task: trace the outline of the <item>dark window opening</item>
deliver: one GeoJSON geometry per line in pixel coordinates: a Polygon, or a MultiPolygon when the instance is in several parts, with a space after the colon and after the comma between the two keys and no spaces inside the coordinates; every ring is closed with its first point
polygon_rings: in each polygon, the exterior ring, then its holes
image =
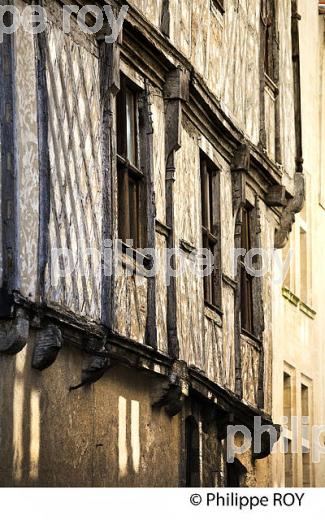
{"type": "Polygon", "coordinates": [[[233,463],[227,463],[226,470],[227,473],[226,478],[226,487],[232,488],[245,487],[245,481],[247,470],[239,461],[238,459],[235,459],[233,463]]]}
{"type": "Polygon", "coordinates": [[[294,485],[294,461],[292,449],[292,444],[291,440],[287,440],[287,449],[284,456],[285,462],[285,487],[293,487],[294,485]]]}
{"type": "Polygon", "coordinates": [[[202,225],[203,247],[211,253],[211,261],[213,259],[213,265],[210,265],[211,274],[204,277],[204,297],[207,304],[219,309],[221,309],[221,248],[220,225],[220,176],[218,170],[210,160],[202,154],[201,157],[201,193],[202,225]]]}
{"type": "Polygon", "coordinates": [[[265,11],[264,15],[265,33],[265,46],[264,69],[268,77],[275,81],[275,53],[276,37],[275,14],[275,5],[274,0],[265,0],[265,11]]]}
{"type": "Polygon", "coordinates": [[[200,487],[200,439],[198,423],[192,415],[186,419],[185,426],[185,438],[186,460],[186,487],[200,487]]]}
{"type": "MultiPolygon", "coordinates": [[[[253,334],[254,332],[253,305],[253,276],[248,272],[242,258],[241,263],[241,326],[244,331],[253,334]]],[[[241,247],[245,250],[246,254],[252,249],[252,207],[247,206],[243,208],[242,232],[241,237],[241,247]]]]}
{"type": "Polygon", "coordinates": [[[287,420],[287,428],[291,430],[292,403],[292,392],[291,377],[289,374],[285,373],[283,375],[283,415],[287,420]]]}
{"type": "Polygon", "coordinates": [[[118,229],[119,237],[124,243],[131,240],[134,249],[145,247],[145,241],[146,189],[145,176],[141,170],[140,151],[140,143],[142,130],[141,125],[141,120],[139,116],[139,98],[141,91],[123,76],[121,77],[121,88],[117,96],[116,106],[117,128],[117,164],[118,186],[118,229]]]}

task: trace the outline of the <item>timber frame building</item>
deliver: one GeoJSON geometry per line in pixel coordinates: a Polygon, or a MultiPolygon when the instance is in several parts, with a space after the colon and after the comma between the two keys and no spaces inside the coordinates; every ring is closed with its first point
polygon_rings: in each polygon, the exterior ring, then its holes
{"type": "MultiPolygon", "coordinates": [[[[105,43],[104,34],[86,34],[72,15],[69,35],[62,32],[62,2],[43,0],[48,19],[45,32],[34,36],[21,28],[13,35],[6,35],[0,47],[1,177],[0,371],[1,375],[0,410],[0,484],[7,486],[269,486],[269,442],[238,456],[233,464],[227,462],[226,426],[242,425],[253,434],[254,418],[259,416],[263,426],[272,426],[272,261],[264,277],[251,276],[235,249],[271,251],[285,247],[295,216],[305,203],[301,131],[299,42],[299,16],[295,0],[139,0],[109,3],[117,14],[124,3],[130,7],[117,42],[105,43]],[[214,272],[205,279],[192,273],[202,246],[214,255],[214,272]],[[156,277],[145,276],[153,261],[139,250],[154,249],[160,264],[156,277]],[[103,254],[120,257],[108,277],[102,268],[103,254]],[[166,251],[178,251],[169,262],[178,275],[167,279],[166,251]],[[119,239],[124,243],[120,251],[110,247],[119,239]],[[61,277],[62,260],[71,269],[61,277]]],[[[14,0],[15,6],[22,11],[30,2],[14,0]]],[[[255,269],[262,269],[260,254],[253,259],[255,269]]]]}

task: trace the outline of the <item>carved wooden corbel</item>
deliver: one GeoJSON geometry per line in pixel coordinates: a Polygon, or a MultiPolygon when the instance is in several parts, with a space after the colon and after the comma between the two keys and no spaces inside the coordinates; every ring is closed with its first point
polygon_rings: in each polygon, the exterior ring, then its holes
{"type": "Polygon", "coordinates": [[[49,324],[43,329],[37,332],[33,355],[32,360],[32,368],[37,370],[42,371],[48,368],[55,362],[60,351],[62,347],[62,334],[60,329],[56,325],[49,324]]]}
{"type": "Polygon", "coordinates": [[[165,85],[164,94],[166,101],[166,157],[167,169],[170,168],[175,171],[174,156],[175,152],[179,150],[181,146],[181,130],[182,108],[182,102],[188,102],[189,98],[189,72],[179,68],[176,68],[169,72],[165,85]]]}
{"type": "Polygon", "coordinates": [[[101,79],[102,100],[106,97],[109,93],[116,95],[120,88],[120,50],[117,42],[111,44],[105,43],[104,37],[98,36],[97,40],[98,40],[100,52],[100,60],[101,66],[106,70],[102,70],[101,79]]]}
{"type": "Polygon", "coordinates": [[[300,212],[303,208],[305,200],[305,180],[303,172],[302,128],[301,109],[301,85],[300,62],[299,33],[299,28],[298,26],[300,17],[297,10],[297,0],[292,0],[292,24],[291,31],[294,86],[295,125],[296,149],[296,162],[295,187],[294,197],[288,200],[286,207],[285,207],[280,221],[280,225],[275,234],[275,248],[280,249],[284,248],[287,242],[295,220],[295,215],[300,212]]]}
{"type": "Polygon", "coordinates": [[[0,353],[11,355],[15,355],[22,351],[26,345],[28,341],[29,333],[29,320],[26,315],[24,309],[18,309],[16,315],[15,319],[11,321],[6,321],[0,325],[0,353]]]}
{"type": "Polygon", "coordinates": [[[85,386],[89,386],[94,384],[99,381],[110,367],[110,360],[108,356],[94,355],[90,357],[88,365],[82,370],[81,382],[78,385],[70,387],[70,391],[77,390],[85,386]]]}
{"type": "Polygon", "coordinates": [[[292,230],[293,225],[295,221],[295,215],[300,212],[303,208],[305,200],[305,178],[303,173],[298,172],[295,176],[295,193],[294,197],[289,200],[284,210],[280,221],[280,225],[275,234],[275,248],[280,249],[284,248],[288,240],[290,234],[292,230]]]}
{"type": "Polygon", "coordinates": [[[246,180],[250,167],[250,149],[249,145],[245,142],[243,142],[238,149],[235,154],[233,160],[231,168],[232,176],[233,198],[233,215],[236,217],[240,209],[246,202],[246,180]]]}
{"type": "Polygon", "coordinates": [[[281,186],[272,186],[269,190],[266,196],[266,204],[270,207],[285,207],[287,203],[286,194],[286,190],[284,186],[280,185],[281,186]]]}
{"type": "Polygon", "coordinates": [[[153,123],[152,102],[150,88],[149,83],[147,79],[145,79],[145,84],[143,92],[139,99],[140,115],[143,119],[143,126],[146,134],[149,135],[153,134],[154,130],[153,123]]]}
{"type": "Polygon", "coordinates": [[[166,380],[158,390],[158,397],[154,399],[152,407],[158,409],[165,407],[166,413],[171,417],[178,415],[181,411],[183,407],[185,399],[189,396],[189,378],[188,369],[186,363],[181,361],[175,361],[172,368],[167,383],[166,380]]]}

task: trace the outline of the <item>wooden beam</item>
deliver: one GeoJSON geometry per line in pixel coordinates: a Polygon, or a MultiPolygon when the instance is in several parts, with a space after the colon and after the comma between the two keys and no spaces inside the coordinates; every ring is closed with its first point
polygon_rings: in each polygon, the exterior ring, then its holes
{"type": "MultiPolygon", "coordinates": [[[[16,107],[15,84],[15,34],[3,34],[3,42],[0,46],[0,109],[1,131],[1,208],[2,230],[2,263],[3,267],[2,282],[3,288],[10,293],[14,290],[19,290],[19,266],[18,231],[18,158],[16,131],[16,107]]],[[[11,25],[12,14],[7,12],[4,21],[5,25],[11,25]]],[[[4,5],[8,2],[1,0],[0,5],[4,5]]]]}
{"type": "MultiPolygon", "coordinates": [[[[100,37],[99,42],[99,55],[100,91],[101,113],[101,139],[102,161],[102,184],[103,188],[102,209],[103,226],[102,231],[103,253],[107,244],[114,247],[114,241],[117,237],[117,213],[116,202],[114,198],[114,180],[117,179],[116,164],[116,132],[114,122],[114,110],[116,95],[120,87],[120,55],[118,43],[110,44],[105,43],[104,37],[100,37]]],[[[101,314],[101,322],[110,329],[114,329],[115,317],[115,304],[114,300],[115,296],[115,277],[114,258],[112,258],[112,264],[110,267],[110,275],[103,270],[102,275],[101,314]]]]}
{"type": "MultiPolygon", "coordinates": [[[[37,293],[36,298],[41,301],[45,301],[45,273],[49,258],[49,231],[51,190],[50,173],[49,142],[49,104],[48,95],[47,76],[46,72],[47,68],[47,33],[43,32],[34,36],[36,60],[36,70],[37,108],[38,140],[39,183],[39,228],[38,251],[38,262],[37,293]]],[[[37,5],[43,5],[42,0],[40,0],[37,5]]]]}

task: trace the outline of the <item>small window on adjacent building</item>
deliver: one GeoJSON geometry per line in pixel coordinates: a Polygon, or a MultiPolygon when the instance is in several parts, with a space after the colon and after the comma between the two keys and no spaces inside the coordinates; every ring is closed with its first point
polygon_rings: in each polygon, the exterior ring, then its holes
{"type": "MultiPolygon", "coordinates": [[[[253,277],[247,270],[242,260],[241,262],[241,326],[244,332],[254,334],[253,307],[253,277]]],[[[252,207],[247,205],[243,210],[242,232],[241,241],[241,247],[248,253],[252,248],[252,207]]]]}
{"type": "Polygon", "coordinates": [[[303,442],[305,441],[309,442],[310,438],[310,427],[311,421],[310,421],[309,398],[309,389],[307,385],[301,384],[301,406],[302,428],[302,436],[303,442]]]}
{"type": "Polygon", "coordinates": [[[301,427],[302,445],[302,457],[303,479],[303,487],[311,487],[312,483],[312,465],[310,448],[311,438],[311,426],[312,422],[310,417],[311,413],[310,406],[310,387],[302,383],[301,386],[301,411],[302,423],[301,427]]]}
{"type": "Polygon", "coordinates": [[[291,377],[288,373],[284,373],[283,378],[283,416],[288,419],[287,425],[288,429],[291,429],[292,403],[292,392],[291,377]]]}
{"type": "Polygon", "coordinates": [[[300,228],[300,298],[304,303],[308,303],[308,261],[307,254],[308,256],[307,245],[307,235],[306,231],[302,228],[300,228]]]}
{"type": "Polygon", "coordinates": [[[305,449],[303,448],[302,458],[303,472],[303,487],[311,487],[311,456],[310,451],[309,449],[305,449]]]}
{"type": "Polygon", "coordinates": [[[301,386],[301,403],[302,413],[302,417],[309,418],[309,390],[307,386],[303,384],[301,386]]]}
{"type": "Polygon", "coordinates": [[[218,170],[210,160],[203,154],[201,156],[201,192],[202,222],[203,248],[207,250],[211,253],[211,261],[213,259],[213,266],[210,266],[211,274],[204,277],[204,297],[207,304],[220,309],[221,307],[221,247],[220,224],[220,174],[218,170]]]}
{"type": "Polygon", "coordinates": [[[291,245],[291,237],[290,237],[283,251],[283,282],[285,287],[290,290],[293,290],[292,281],[291,279],[293,271],[293,253],[291,245]]]}
{"type": "Polygon", "coordinates": [[[294,486],[293,475],[293,459],[292,448],[292,444],[291,440],[286,440],[287,448],[285,455],[285,487],[292,487],[294,486]]]}
{"type": "Polygon", "coordinates": [[[116,107],[117,119],[117,164],[118,186],[118,226],[119,238],[124,242],[132,240],[134,248],[141,248],[145,247],[145,227],[146,217],[145,178],[141,170],[140,155],[140,147],[141,131],[139,113],[139,103],[138,103],[140,92],[138,88],[122,76],[121,81],[121,89],[117,96],[117,103],[116,107]]]}

